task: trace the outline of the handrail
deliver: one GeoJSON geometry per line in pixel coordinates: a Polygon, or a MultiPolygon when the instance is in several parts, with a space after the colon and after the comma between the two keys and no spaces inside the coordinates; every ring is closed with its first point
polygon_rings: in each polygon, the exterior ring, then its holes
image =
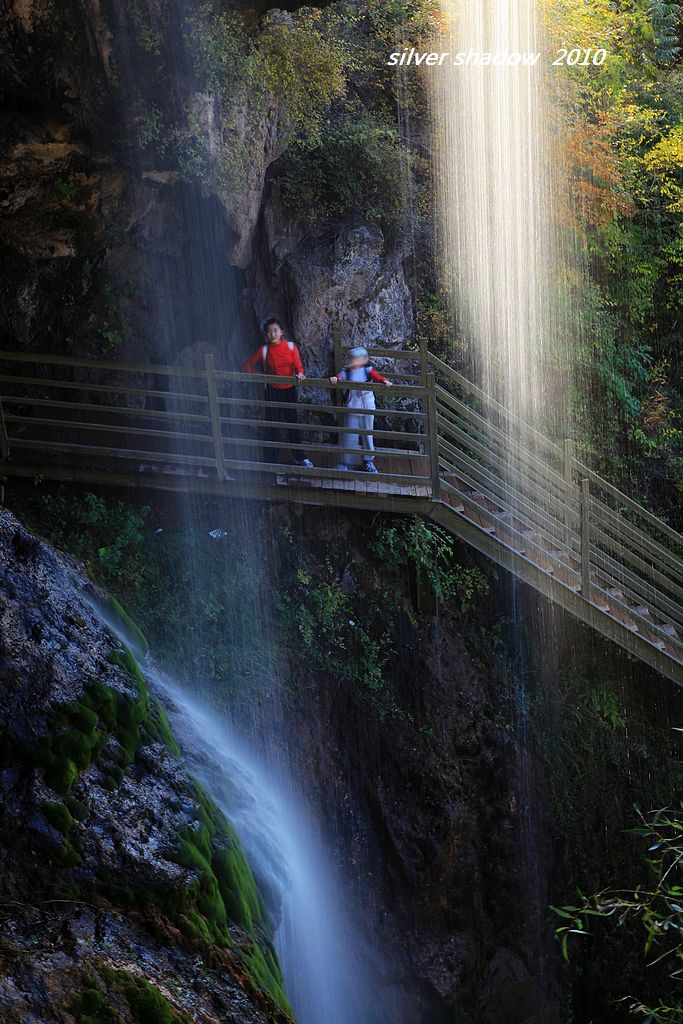
{"type": "Polygon", "coordinates": [[[630,510],[641,516],[648,523],[668,537],[678,545],[683,547],[683,536],[676,531],[665,522],[628,496],[614,485],[577,460],[573,460],[576,470],[579,474],[587,477],[593,485],[603,490],[630,510]]]}
{"type": "MultiPolygon", "coordinates": [[[[395,375],[417,383],[384,384],[347,382],[332,384],[328,378],[297,378],[215,368],[212,355],[205,356],[203,369],[6,351],[0,353],[0,460],[25,451],[27,460],[47,451],[71,460],[88,459],[103,464],[107,473],[116,460],[157,465],[156,472],[197,475],[231,482],[233,473],[262,474],[273,480],[283,472],[275,454],[290,449],[295,460],[309,450],[320,466],[287,469],[301,485],[337,490],[344,485],[337,470],[325,465],[324,453],[357,453],[346,444],[345,407],[315,401],[316,392],[367,391],[398,399],[397,408],[382,403],[373,412],[382,429],[365,425],[353,433],[373,437],[388,460],[373,477],[352,468],[343,478],[361,494],[419,495],[430,500],[429,509],[447,508],[467,518],[509,553],[496,556],[503,565],[519,554],[591,608],[586,620],[599,613],[609,614],[667,655],[680,660],[683,614],[674,601],[683,594],[683,563],[671,549],[683,546],[683,536],[574,457],[571,440],[560,447],[422,346],[409,356],[420,363],[421,374],[395,375]],[[266,398],[259,385],[295,383],[303,395],[298,423],[273,421],[274,411],[292,406],[288,401],[266,398]],[[39,376],[20,371],[26,364],[85,372],[39,376]],[[280,432],[264,440],[255,433],[262,426],[280,432]],[[87,370],[106,371],[105,380],[87,370]],[[165,375],[169,387],[158,386],[165,375]]],[[[408,350],[385,350],[397,359],[408,350]]]]}
{"type": "Polygon", "coordinates": [[[46,355],[29,352],[25,353],[13,351],[0,350],[0,361],[19,362],[38,364],[67,366],[82,369],[116,370],[136,373],[155,374],[169,376],[203,378],[206,370],[167,365],[142,364],[134,363],[127,364],[92,358],[84,358],[74,359],[68,356],[54,355],[46,355]]]}
{"type": "Polygon", "coordinates": [[[472,382],[459,373],[432,353],[428,353],[428,359],[431,364],[461,387],[484,403],[488,408],[495,409],[497,413],[504,417],[518,426],[525,432],[532,436],[547,450],[556,453],[558,458],[562,457],[562,449],[513,412],[502,405],[472,382]]]}

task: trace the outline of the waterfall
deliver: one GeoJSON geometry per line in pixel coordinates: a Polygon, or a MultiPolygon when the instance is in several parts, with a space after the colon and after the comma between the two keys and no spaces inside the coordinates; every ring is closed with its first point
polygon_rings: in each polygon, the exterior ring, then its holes
{"type": "MultiPolygon", "coordinates": [[[[428,73],[433,114],[439,270],[457,332],[450,356],[466,366],[479,385],[506,408],[546,435],[567,436],[567,397],[572,384],[570,357],[575,326],[570,299],[575,253],[572,231],[561,227],[558,213],[566,200],[566,179],[560,149],[553,136],[559,124],[555,101],[563,85],[550,64],[538,0],[440,0],[446,33],[433,48],[450,53],[450,59],[428,73]]],[[[539,618],[512,575],[507,580],[506,613],[511,622],[516,682],[511,698],[517,738],[516,773],[520,794],[519,867],[526,895],[526,920],[520,922],[520,939],[526,946],[542,989],[547,981],[547,898],[538,868],[539,818],[533,772],[527,752],[529,688],[536,658],[550,663],[563,648],[563,630],[552,608],[547,612],[534,651],[527,645],[525,617],[539,618]]],[[[518,429],[508,416],[496,424],[506,435],[500,452],[509,472],[529,472],[533,438],[525,431],[526,454],[516,446],[518,429]]],[[[507,512],[516,512],[513,493],[507,500],[507,512]]]]}
{"type": "MultiPolygon", "coordinates": [[[[188,766],[226,816],[239,837],[267,911],[275,927],[275,943],[286,992],[299,1024],[387,1024],[380,989],[381,956],[367,941],[363,918],[336,870],[313,813],[292,774],[291,765],[275,754],[275,743],[270,750],[247,739],[211,706],[157,668],[142,650],[134,650],[150,690],[161,699],[188,766]]],[[[132,641],[105,605],[90,592],[83,595],[99,618],[126,644],[132,641]]]]}
{"type": "MultiPolygon", "coordinates": [[[[387,1018],[373,1008],[377,986],[373,955],[363,940],[362,911],[353,912],[349,889],[337,873],[312,809],[307,806],[304,780],[299,778],[280,734],[280,692],[286,683],[273,675],[264,685],[270,692],[251,694],[243,720],[254,717],[239,730],[208,700],[203,704],[197,695],[211,693],[211,645],[198,615],[187,628],[206,670],[183,686],[150,669],[147,673],[155,690],[165,695],[172,724],[192,769],[236,830],[262,894],[277,925],[276,946],[287,996],[300,1024],[371,1024],[387,1018]]],[[[139,307],[145,310],[150,339],[150,362],[203,368],[205,352],[213,353],[217,368],[236,368],[260,340],[245,294],[245,274],[230,264],[232,236],[223,207],[200,178],[164,191],[154,230],[166,232],[137,253],[142,270],[136,283],[139,307]]],[[[198,594],[202,589],[195,537],[223,524],[240,533],[245,557],[265,586],[273,586],[273,566],[263,567],[266,546],[254,528],[259,519],[245,502],[213,500],[187,489],[175,493],[170,517],[183,541],[181,578],[198,594]]],[[[203,92],[207,85],[197,70],[203,59],[187,20],[205,10],[173,1],[164,13],[164,41],[178,112],[191,122],[198,106],[212,116],[219,102],[203,92]]],[[[121,11],[116,24],[120,108],[119,125],[133,173],[143,180],[155,167],[156,153],[138,147],[135,133],[140,120],[137,109],[151,80],[149,69],[136,60],[136,25],[121,11]]],[[[226,634],[266,655],[278,647],[265,596],[258,595],[248,608],[250,636],[235,636],[235,623],[224,622],[226,634]]],[[[195,455],[199,449],[189,434],[177,447],[177,453],[195,455]]],[[[233,723],[239,713],[231,707],[233,723]]],[[[106,622],[116,632],[116,622],[106,622]]]]}
{"type": "Polygon", "coordinates": [[[230,821],[239,836],[270,914],[278,922],[275,943],[284,977],[286,992],[300,1024],[369,1024],[379,1019],[372,1008],[373,988],[357,922],[352,922],[313,816],[286,772],[276,775],[264,767],[263,756],[254,750],[210,709],[169,678],[149,668],[145,672],[154,690],[162,695],[175,734],[194,773],[230,821]]]}
{"type": "Polygon", "coordinates": [[[449,61],[429,75],[434,111],[439,243],[442,274],[454,316],[481,386],[515,413],[539,425],[558,407],[566,320],[553,293],[557,260],[552,195],[558,184],[554,171],[547,94],[550,87],[535,0],[441,0],[447,27],[446,42],[438,45],[452,54],[521,55],[503,64],[482,64],[466,58],[460,65],[449,61]]]}

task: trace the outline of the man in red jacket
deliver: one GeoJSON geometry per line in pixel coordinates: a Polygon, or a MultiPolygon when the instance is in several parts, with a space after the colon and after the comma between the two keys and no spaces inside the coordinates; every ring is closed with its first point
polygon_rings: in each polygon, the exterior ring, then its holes
{"type": "MultiPolygon", "coordinates": [[[[244,370],[249,373],[263,373],[276,376],[295,377],[300,381],[306,379],[299,352],[295,344],[284,337],[282,324],[275,318],[265,321],[264,329],[267,342],[253,353],[244,364],[244,370]]],[[[266,406],[266,418],[273,424],[288,423],[298,423],[296,390],[293,381],[288,380],[281,383],[266,383],[266,399],[270,404],[266,406]]],[[[301,439],[301,432],[273,426],[269,432],[269,440],[297,442],[301,439]]],[[[295,464],[308,468],[313,468],[313,464],[300,449],[292,448],[292,457],[295,464]]],[[[279,462],[282,449],[265,448],[266,461],[279,462]]]]}

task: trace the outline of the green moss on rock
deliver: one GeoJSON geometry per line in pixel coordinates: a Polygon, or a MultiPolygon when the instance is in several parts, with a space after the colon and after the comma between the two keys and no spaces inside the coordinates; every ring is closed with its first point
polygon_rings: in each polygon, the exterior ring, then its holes
{"type": "Polygon", "coordinates": [[[196,783],[192,794],[198,803],[197,819],[179,832],[175,848],[169,852],[169,857],[192,873],[191,881],[181,888],[160,894],[146,893],[149,901],[169,917],[189,941],[203,947],[231,948],[241,960],[255,987],[267,993],[275,1004],[291,1015],[277,959],[269,939],[271,927],[252,872],[238,838],[228,820],[200,785],[196,783]]]}
{"type": "Polygon", "coordinates": [[[242,956],[247,966],[249,974],[257,986],[269,994],[275,1003],[291,1015],[292,1011],[287,1000],[280,968],[273,950],[266,947],[265,953],[262,945],[253,942],[249,950],[242,952],[242,956]]]}
{"type": "Polygon", "coordinates": [[[120,1005],[122,998],[127,1005],[132,1024],[189,1024],[189,1017],[184,1013],[176,1011],[165,996],[153,985],[145,979],[125,971],[103,968],[102,973],[102,984],[106,986],[106,991],[102,991],[96,980],[88,976],[83,979],[84,986],[72,999],[69,1010],[78,1024],[113,1024],[120,1016],[120,1005]]]}
{"type": "Polygon", "coordinates": [[[107,605],[107,609],[111,618],[117,622],[128,646],[139,656],[144,656],[149,649],[149,644],[143,632],[128,614],[119,601],[109,594],[107,605]]]}
{"type": "MultiPolygon", "coordinates": [[[[33,758],[43,770],[46,782],[57,792],[68,796],[80,772],[96,761],[109,736],[113,734],[122,746],[124,763],[132,761],[140,742],[141,726],[148,711],[148,700],[144,682],[140,675],[141,689],[137,698],[122,694],[96,680],[90,681],[81,700],[65,703],[56,708],[50,726],[49,734],[41,738],[34,751],[25,750],[23,754],[33,758]]],[[[122,658],[128,668],[127,660],[122,658]]]]}
{"type": "Polygon", "coordinates": [[[145,979],[124,971],[107,971],[107,978],[112,982],[112,987],[126,998],[130,1009],[133,1024],[189,1024],[189,1019],[186,1014],[177,1012],[162,993],[145,979]]]}
{"type": "MultiPolygon", "coordinates": [[[[120,905],[159,911],[176,926],[188,942],[202,950],[231,949],[256,988],[262,991],[291,1016],[277,960],[270,941],[271,926],[240,841],[223,813],[198,783],[194,783],[186,793],[195,802],[196,818],[189,824],[181,823],[166,857],[186,869],[185,884],[156,888],[124,888],[121,879],[98,872],[97,889],[118,900],[120,905]]],[[[132,683],[124,692],[95,679],[88,682],[80,698],[54,707],[46,732],[31,750],[25,744],[19,752],[26,761],[41,767],[47,783],[64,799],[45,802],[44,815],[62,838],[51,858],[53,865],[69,869],[80,862],[76,824],[88,817],[88,807],[70,793],[80,773],[97,761],[106,742],[113,737],[118,741],[116,763],[107,763],[102,785],[115,791],[142,743],[148,740],[162,741],[175,756],[181,754],[160,701],[150,697],[143,675],[130,648],[112,651],[109,661],[127,673],[132,683]]],[[[74,998],[71,1011],[78,1024],[108,1024],[111,1018],[109,998],[114,991],[127,999],[132,1020],[141,1024],[177,1024],[182,1020],[160,993],[142,979],[119,972],[109,978],[104,994],[99,981],[88,984],[74,998]]]]}
{"type": "Polygon", "coordinates": [[[81,801],[71,795],[65,802],[70,813],[75,820],[79,822],[83,821],[88,816],[88,807],[81,801]]]}
{"type": "Polygon", "coordinates": [[[76,823],[74,818],[66,805],[58,802],[49,802],[44,805],[43,809],[46,819],[64,836],[68,836],[76,823]]]}
{"type": "Polygon", "coordinates": [[[81,863],[82,857],[76,848],[69,839],[65,838],[61,845],[58,848],[53,858],[53,862],[61,867],[68,868],[76,866],[81,863]]]}
{"type": "Polygon", "coordinates": [[[147,731],[152,738],[164,743],[171,753],[175,756],[179,757],[181,753],[180,748],[172,732],[168,718],[165,711],[159,701],[155,698],[151,698],[150,704],[148,721],[146,725],[147,731]]]}
{"type": "Polygon", "coordinates": [[[97,759],[108,738],[113,735],[120,745],[119,766],[108,773],[115,787],[121,780],[124,768],[132,762],[142,741],[146,738],[163,742],[176,757],[181,752],[172,734],[166,714],[157,700],[150,700],[144,678],[131,651],[126,648],[111,654],[110,660],[125,671],[136,684],[137,694],[133,696],[118,691],[97,680],[89,681],[82,699],[62,704],[56,708],[49,726],[49,733],[40,739],[34,750],[23,749],[24,757],[35,761],[43,770],[46,782],[57,792],[68,797],[80,773],[97,759]]]}
{"type": "Polygon", "coordinates": [[[69,1006],[69,1010],[76,1020],[76,1024],[113,1024],[116,1018],[113,1010],[109,1004],[105,995],[95,987],[95,981],[88,981],[88,985],[74,996],[69,1006]]]}

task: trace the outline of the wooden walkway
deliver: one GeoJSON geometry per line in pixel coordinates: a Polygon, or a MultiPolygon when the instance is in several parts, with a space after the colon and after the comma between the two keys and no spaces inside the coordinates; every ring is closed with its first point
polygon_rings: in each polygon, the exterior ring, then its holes
{"type": "Polygon", "coordinates": [[[350,385],[379,393],[374,428],[377,474],[368,474],[358,464],[343,472],[338,468],[342,454],[358,459],[356,449],[343,449],[344,412],[337,399],[339,390],[325,380],[306,380],[298,404],[300,421],[273,435],[261,383],[273,378],[216,370],[209,356],[202,369],[117,363],[22,353],[0,352],[0,472],[6,477],[35,477],[143,489],[158,489],[418,514],[429,517],[679,686],[683,684],[683,537],[576,459],[570,439],[558,445],[534,430],[430,353],[392,352],[393,359],[414,360],[419,372],[398,373],[391,391],[380,385],[350,385]],[[305,453],[315,462],[315,469],[279,464],[305,453]]]}

